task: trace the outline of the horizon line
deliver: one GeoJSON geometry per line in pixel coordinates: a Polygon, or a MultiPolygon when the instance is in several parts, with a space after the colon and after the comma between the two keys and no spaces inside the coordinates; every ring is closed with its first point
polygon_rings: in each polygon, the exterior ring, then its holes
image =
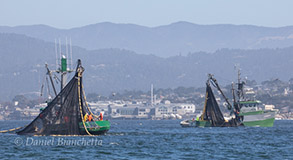
{"type": "Polygon", "coordinates": [[[129,23],[125,22],[125,23],[116,22],[104,21],[102,22],[92,23],[78,26],[66,27],[59,27],[53,26],[55,25],[37,23],[33,24],[29,24],[11,25],[0,25],[0,27],[18,27],[37,26],[46,26],[52,28],[63,30],[68,30],[72,29],[81,28],[94,25],[102,24],[106,24],[125,25],[132,25],[149,28],[158,28],[160,27],[172,25],[182,23],[190,24],[194,25],[205,26],[226,25],[237,26],[249,26],[267,28],[277,28],[292,27],[293,25],[277,26],[267,26],[251,24],[241,24],[223,23],[204,24],[200,24],[187,21],[178,21],[166,24],[157,25],[153,26],[141,25],[142,24],[129,23]]]}

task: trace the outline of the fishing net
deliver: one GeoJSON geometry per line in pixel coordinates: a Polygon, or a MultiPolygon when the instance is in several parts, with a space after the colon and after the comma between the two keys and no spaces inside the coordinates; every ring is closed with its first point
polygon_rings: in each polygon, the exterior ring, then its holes
{"type": "Polygon", "coordinates": [[[225,120],[216,100],[211,88],[210,85],[207,84],[206,91],[207,96],[206,103],[206,110],[204,114],[204,120],[210,120],[214,126],[220,125],[224,123],[225,121],[225,120]]]}
{"type": "Polygon", "coordinates": [[[212,126],[217,127],[230,127],[237,126],[241,125],[241,122],[239,120],[232,118],[231,120],[227,121],[225,121],[224,117],[221,111],[213,93],[211,86],[207,83],[206,90],[206,106],[205,110],[203,114],[203,120],[206,120],[211,122],[212,126]]]}
{"type": "Polygon", "coordinates": [[[31,123],[22,130],[16,133],[23,135],[79,135],[81,134],[80,130],[79,123],[82,122],[82,118],[81,114],[88,112],[87,108],[83,106],[85,101],[82,92],[82,77],[81,75],[84,69],[81,66],[80,59],[75,74],[69,82],[61,91],[48,105],[31,123]]]}

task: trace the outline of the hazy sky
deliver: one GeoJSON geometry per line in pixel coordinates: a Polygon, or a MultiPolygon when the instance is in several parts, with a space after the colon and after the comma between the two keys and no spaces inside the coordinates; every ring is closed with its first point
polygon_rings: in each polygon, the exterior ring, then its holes
{"type": "Polygon", "coordinates": [[[245,24],[263,26],[276,27],[293,25],[293,0],[0,0],[0,25],[12,26],[21,25],[44,24],[59,28],[69,28],[78,27],[90,24],[103,22],[126,23],[132,23],[151,27],[154,26],[164,25],[179,21],[186,21],[198,24],[245,24]]]}

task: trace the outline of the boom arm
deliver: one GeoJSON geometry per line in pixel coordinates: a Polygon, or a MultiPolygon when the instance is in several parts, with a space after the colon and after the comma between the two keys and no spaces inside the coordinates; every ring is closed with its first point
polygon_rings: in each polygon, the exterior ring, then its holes
{"type": "Polygon", "coordinates": [[[227,103],[228,105],[228,109],[231,110],[232,109],[232,105],[231,104],[228,100],[228,99],[224,94],[217,82],[217,80],[212,76],[214,75],[210,74],[208,76],[210,81],[211,80],[215,85],[215,86],[220,92],[227,103]]]}
{"type": "Polygon", "coordinates": [[[48,67],[48,64],[46,64],[47,73],[49,76],[52,87],[55,94],[56,97],[57,95],[57,94],[52,78],[52,74],[48,67]]]}

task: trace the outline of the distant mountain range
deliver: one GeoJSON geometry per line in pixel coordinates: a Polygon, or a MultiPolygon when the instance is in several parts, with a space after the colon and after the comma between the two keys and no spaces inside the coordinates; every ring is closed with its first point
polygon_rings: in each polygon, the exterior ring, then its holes
{"type": "MultiPolygon", "coordinates": [[[[199,87],[204,86],[207,79],[207,73],[213,73],[221,85],[229,84],[236,79],[236,72],[234,66],[239,64],[242,71],[243,77],[247,76],[249,80],[255,80],[259,82],[273,78],[279,78],[286,81],[293,77],[293,47],[289,47],[280,49],[256,49],[252,50],[234,49],[220,49],[212,53],[202,52],[192,52],[185,56],[173,56],[166,58],[150,55],[138,54],[133,51],[122,49],[109,49],[89,50],[75,46],[73,48],[73,55],[74,63],[80,57],[85,68],[84,77],[84,82],[86,93],[99,93],[108,95],[112,92],[121,92],[125,90],[148,90],[152,82],[155,88],[174,88],[179,86],[192,87],[199,87]]],[[[44,78],[46,71],[44,66],[46,62],[50,64],[49,67],[55,70],[55,52],[54,43],[30,37],[23,35],[7,33],[0,33],[0,54],[1,58],[0,77],[0,100],[8,100],[19,94],[29,95],[40,91],[41,85],[45,79],[44,78]]],[[[62,46],[62,52],[65,53],[65,46],[62,46]]],[[[39,32],[43,31],[40,28],[39,32]]]]}
{"type": "Polygon", "coordinates": [[[166,57],[180,55],[186,55],[190,53],[201,51],[208,52],[213,52],[219,49],[225,48],[232,49],[248,49],[271,48],[282,48],[292,46],[293,42],[293,26],[274,28],[246,25],[230,25],[226,24],[216,25],[199,25],[186,22],[179,22],[168,25],[150,28],[133,24],[117,24],[106,22],[86,26],[78,28],[66,29],[58,29],[43,25],[21,26],[12,27],[0,26],[0,33],[13,33],[22,34],[49,42],[53,42],[57,38],[63,38],[63,44],[65,37],[71,37],[74,45],[87,49],[92,50],[110,48],[117,48],[131,50],[139,54],[151,54],[162,57],[166,57]]]}

